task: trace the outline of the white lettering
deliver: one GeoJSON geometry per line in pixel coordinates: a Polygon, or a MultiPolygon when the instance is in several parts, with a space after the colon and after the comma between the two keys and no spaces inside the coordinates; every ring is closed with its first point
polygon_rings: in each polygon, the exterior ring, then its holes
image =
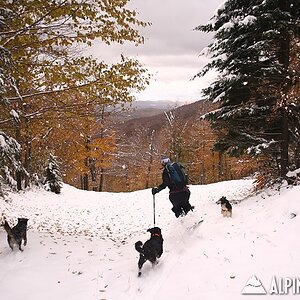
{"type": "Polygon", "coordinates": [[[276,278],[274,275],[272,278],[270,290],[269,289],[269,294],[278,294],[278,290],[276,278]]]}
{"type": "Polygon", "coordinates": [[[277,281],[278,282],[279,292],[280,295],[283,295],[284,293],[283,278],[280,277],[277,281]]]}
{"type": "Polygon", "coordinates": [[[269,292],[270,295],[287,295],[291,293],[295,295],[300,295],[300,278],[295,277],[295,278],[286,277],[284,278],[278,277],[277,279],[274,275],[272,278],[270,287],[269,292]]]}
{"type": "Polygon", "coordinates": [[[289,290],[293,285],[293,281],[295,280],[290,279],[292,278],[287,277],[285,278],[284,279],[284,294],[289,294],[289,290]]]}
{"type": "Polygon", "coordinates": [[[293,293],[296,294],[300,294],[300,280],[299,278],[295,278],[295,280],[293,288],[293,293]]]}

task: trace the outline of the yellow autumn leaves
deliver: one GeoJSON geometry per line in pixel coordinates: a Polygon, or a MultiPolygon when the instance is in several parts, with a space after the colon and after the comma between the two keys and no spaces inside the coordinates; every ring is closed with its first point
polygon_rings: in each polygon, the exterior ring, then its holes
{"type": "Polygon", "coordinates": [[[22,146],[22,160],[29,172],[42,174],[43,166],[51,150],[62,163],[62,168],[66,178],[87,171],[91,164],[98,166],[107,165],[109,161],[105,154],[114,150],[114,133],[106,130],[105,134],[97,135],[97,131],[102,133],[106,122],[98,124],[97,108],[104,108],[133,101],[132,92],[143,90],[148,83],[149,78],[145,69],[137,60],[121,57],[119,63],[109,65],[84,54],[84,46],[88,46],[97,39],[105,43],[129,41],[139,45],[143,40],[136,28],[149,25],[137,19],[137,12],[127,9],[125,0],[74,0],[46,1],[42,0],[22,1],[6,1],[0,0],[0,14],[4,15],[0,30],[0,46],[9,52],[11,63],[7,71],[13,79],[11,84],[6,87],[2,97],[6,100],[1,102],[0,129],[17,139],[22,146]],[[11,111],[15,111],[19,116],[18,122],[11,117],[11,111]]]}

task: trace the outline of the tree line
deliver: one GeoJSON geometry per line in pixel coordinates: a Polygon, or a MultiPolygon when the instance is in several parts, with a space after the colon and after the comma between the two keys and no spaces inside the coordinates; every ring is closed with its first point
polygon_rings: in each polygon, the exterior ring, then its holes
{"type": "Polygon", "coordinates": [[[109,191],[122,192],[150,188],[161,183],[162,170],[161,159],[166,154],[173,161],[178,161],[183,164],[189,177],[189,184],[207,184],[220,181],[238,179],[251,175],[260,168],[260,159],[254,159],[247,155],[237,158],[213,149],[214,144],[217,139],[217,133],[212,130],[208,121],[201,118],[204,113],[213,110],[217,106],[201,100],[196,103],[177,107],[158,115],[130,120],[121,125],[115,126],[107,124],[105,127],[115,131],[115,150],[107,154],[107,159],[110,163],[100,168],[92,168],[86,175],[86,184],[77,176],[73,176],[71,180],[72,185],[85,189],[100,191],[109,191]]]}
{"type": "Polygon", "coordinates": [[[103,160],[103,154],[110,146],[114,136],[98,135],[99,131],[105,132],[97,118],[96,111],[103,108],[133,101],[132,92],[144,89],[149,79],[146,69],[136,60],[120,56],[120,62],[110,65],[85,54],[85,47],[91,46],[95,39],[107,44],[114,42],[121,43],[128,41],[137,45],[143,43],[143,38],[136,29],[150,24],[138,20],[136,11],[126,8],[127,1],[82,0],[78,1],[57,0],[53,1],[32,0],[26,1],[0,1],[0,103],[1,107],[0,118],[2,137],[1,175],[7,182],[8,178],[3,166],[8,168],[15,179],[17,189],[21,189],[29,185],[33,175],[41,176],[47,160],[52,152],[65,159],[64,169],[71,168],[84,172],[95,158],[99,161],[103,160]],[[4,142],[4,135],[15,140],[12,145],[4,142]],[[15,148],[9,154],[6,150],[10,145],[15,148]]]}
{"type": "MultiPolygon", "coordinates": [[[[300,3],[296,0],[275,0],[271,1],[255,0],[227,0],[208,23],[194,28],[197,30],[214,34],[214,39],[204,52],[210,57],[210,61],[195,77],[201,77],[212,69],[218,71],[218,78],[203,91],[208,103],[214,103],[217,107],[202,117],[212,125],[212,132],[207,123],[194,121],[193,124],[178,123],[171,112],[166,116],[168,121],[167,130],[170,134],[158,137],[160,153],[166,153],[172,158],[185,162],[195,183],[208,183],[218,180],[234,178],[256,172],[257,177],[262,185],[273,182],[277,179],[285,180],[289,171],[299,170],[300,165],[300,3]]],[[[158,164],[155,174],[160,174],[158,164]]],[[[148,182],[149,175],[146,171],[145,177],[148,182]]],[[[137,185],[136,180],[132,179],[133,185],[137,185]]],[[[133,178],[140,178],[140,172],[133,178]]],[[[152,133],[148,133],[148,141],[152,133]]]]}
{"type": "Polygon", "coordinates": [[[157,183],[160,175],[159,157],[163,154],[185,163],[193,183],[207,183],[225,179],[232,179],[256,172],[266,181],[278,178],[285,179],[288,171],[300,169],[300,99],[299,95],[300,63],[300,5],[298,0],[278,0],[268,1],[258,0],[227,0],[206,25],[198,25],[195,30],[214,33],[213,42],[205,49],[210,61],[196,77],[205,75],[211,68],[218,71],[218,77],[204,92],[206,103],[213,103],[213,109],[202,117],[189,122],[179,121],[173,111],[166,113],[166,125],[159,132],[145,128],[129,139],[119,136],[113,128],[114,117],[124,104],[135,100],[132,92],[144,89],[150,83],[147,71],[138,61],[121,56],[118,63],[111,65],[84,54],[84,46],[90,46],[96,38],[106,44],[129,41],[138,45],[144,41],[136,28],[150,24],[139,20],[135,11],[126,8],[127,1],[82,0],[78,1],[34,1],[0,1],[0,145],[1,179],[20,189],[29,185],[31,180],[42,177],[45,167],[45,162],[55,154],[60,162],[62,176],[66,182],[75,184],[84,189],[107,190],[147,188],[157,183]]]}
{"type": "Polygon", "coordinates": [[[239,156],[246,153],[254,157],[264,157],[264,167],[261,171],[266,177],[275,178],[285,178],[288,171],[300,168],[300,100],[299,92],[300,82],[300,3],[296,0],[275,0],[271,1],[253,0],[246,0],[240,1],[228,0],[224,4],[211,19],[208,24],[198,26],[196,30],[214,33],[214,40],[206,49],[211,57],[210,61],[197,76],[202,76],[210,70],[215,68],[219,73],[218,79],[209,87],[204,92],[209,101],[219,102],[219,108],[206,115],[206,119],[210,121],[213,127],[218,133],[218,140],[214,148],[230,155],[239,156]]]}

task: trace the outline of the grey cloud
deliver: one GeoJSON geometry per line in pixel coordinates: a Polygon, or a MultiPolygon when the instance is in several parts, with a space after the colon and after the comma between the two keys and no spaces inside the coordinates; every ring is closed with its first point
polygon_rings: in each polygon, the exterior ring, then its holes
{"type": "MultiPolygon", "coordinates": [[[[120,55],[134,57],[138,59],[155,75],[156,81],[154,96],[151,97],[151,84],[149,87],[146,94],[149,98],[158,97],[160,87],[165,98],[164,83],[184,86],[193,76],[199,72],[201,68],[208,60],[204,57],[199,57],[200,52],[210,43],[212,36],[198,31],[192,30],[198,25],[207,23],[219,6],[225,0],[131,0],[128,6],[138,12],[138,18],[152,23],[152,25],[145,28],[140,28],[140,32],[145,38],[145,44],[137,47],[131,44],[105,46],[96,42],[94,47],[88,51],[100,59],[110,62],[115,62],[120,60],[120,55]]],[[[200,93],[194,86],[192,91],[188,91],[190,84],[187,87],[187,94],[190,98],[191,93],[200,93]]],[[[170,97],[176,97],[176,91],[170,93],[170,97]]],[[[178,99],[182,97],[182,92],[178,92],[178,99]]]]}
{"type": "Polygon", "coordinates": [[[152,22],[152,26],[141,29],[141,33],[146,37],[146,48],[148,47],[156,51],[161,51],[162,53],[186,51],[198,51],[198,53],[207,45],[211,38],[209,35],[193,30],[197,25],[204,24],[213,16],[214,11],[223,0],[212,0],[208,1],[204,0],[147,0],[133,0],[131,5],[136,8],[141,19],[152,22]]]}

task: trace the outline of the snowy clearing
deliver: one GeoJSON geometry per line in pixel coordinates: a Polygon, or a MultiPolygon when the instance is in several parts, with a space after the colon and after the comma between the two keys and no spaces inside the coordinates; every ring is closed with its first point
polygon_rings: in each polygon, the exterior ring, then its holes
{"type": "MultiPolygon", "coordinates": [[[[28,244],[22,253],[16,249],[12,252],[7,243],[4,228],[0,227],[0,291],[1,299],[10,300],[50,300],[149,299],[161,300],[172,299],[241,299],[249,297],[254,300],[260,295],[245,296],[242,292],[248,280],[259,279],[268,293],[273,276],[294,278],[299,276],[300,262],[298,231],[300,224],[300,186],[279,191],[267,191],[258,195],[249,197],[253,192],[253,181],[249,179],[223,182],[202,186],[191,186],[191,204],[196,206],[195,211],[182,219],[176,219],[172,212],[167,189],[156,195],[156,225],[161,228],[164,240],[164,252],[157,266],[153,267],[147,262],[142,269],[143,273],[141,277],[137,277],[138,254],[133,247],[137,240],[146,241],[149,237],[148,228],[153,226],[153,212],[151,189],[128,193],[101,193],[82,191],[65,184],[60,195],[39,190],[29,191],[11,195],[8,202],[1,201],[1,210],[6,216],[12,226],[18,217],[29,217],[28,244]],[[224,194],[233,204],[233,218],[223,218],[220,212],[220,207],[214,203],[224,194]],[[203,223],[194,230],[187,230],[193,223],[204,218],[203,223]]],[[[283,299],[293,299],[299,297],[291,292],[283,299]]],[[[268,295],[264,297],[275,299],[283,296],[268,295]]]]}

